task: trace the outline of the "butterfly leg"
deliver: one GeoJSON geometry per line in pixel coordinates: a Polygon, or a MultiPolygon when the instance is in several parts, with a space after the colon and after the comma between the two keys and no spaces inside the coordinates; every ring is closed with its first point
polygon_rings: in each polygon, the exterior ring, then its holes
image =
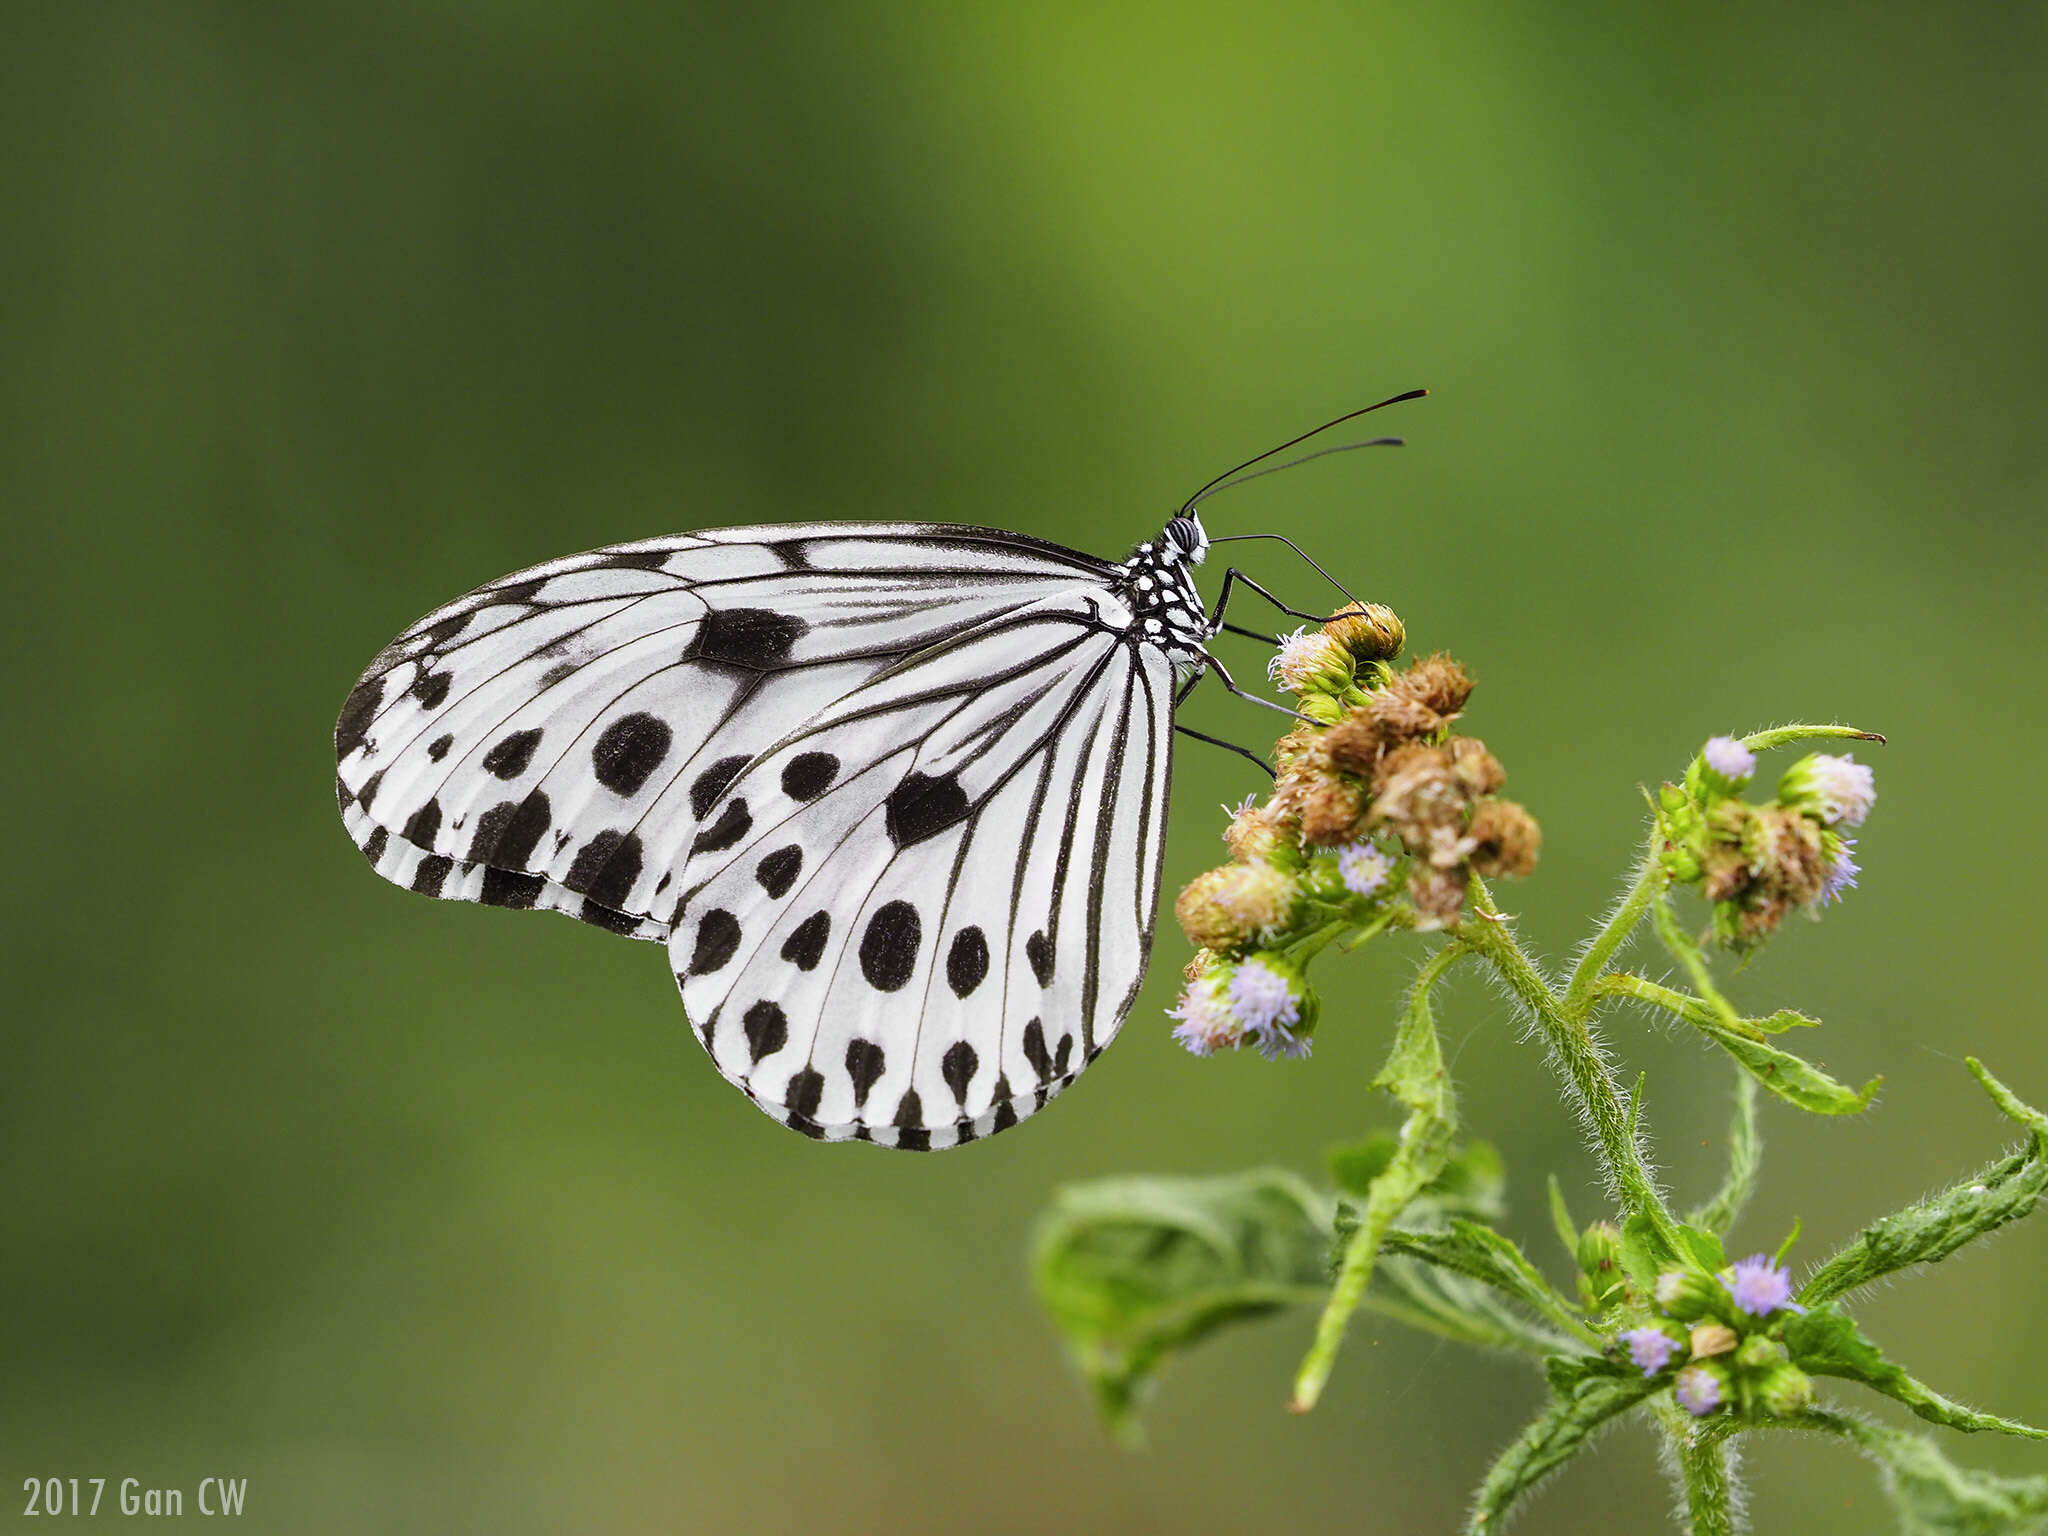
{"type": "Polygon", "coordinates": [[[1313,725],[1321,723],[1283,705],[1263,698],[1240,688],[1220,661],[1208,655],[1205,659],[1205,668],[1214,671],[1228,692],[1239,698],[1286,715],[1291,719],[1313,725]]]}
{"type": "Polygon", "coordinates": [[[1208,619],[1209,630],[1212,635],[1234,626],[1225,625],[1223,617],[1235,585],[1240,583],[1263,597],[1283,613],[1318,623],[1328,622],[1331,616],[1306,612],[1285,604],[1267,589],[1236,567],[1231,567],[1226,570],[1218,600],[1208,619]]]}
{"type": "Polygon", "coordinates": [[[1247,748],[1198,731],[1183,725],[1176,724],[1175,730],[1192,738],[1224,749],[1242,757],[1256,765],[1270,778],[1278,778],[1271,765],[1247,748]]]}

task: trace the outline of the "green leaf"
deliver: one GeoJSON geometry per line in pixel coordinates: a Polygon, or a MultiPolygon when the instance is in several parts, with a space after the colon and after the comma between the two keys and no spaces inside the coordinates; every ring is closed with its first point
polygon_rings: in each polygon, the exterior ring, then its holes
{"type": "Polygon", "coordinates": [[[1810,1305],[1823,1302],[1914,1264],[1938,1262],[1967,1242],[2031,1213],[2048,1187],[2048,1118],[2020,1101],[1972,1057],[1967,1063],[2000,1111],[2030,1131],[2028,1145],[1977,1174],[1960,1181],[1935,1196],[1884,1217],[1864,1229],[1856,1240],[1826,1261],[1801,1289],[1800,1298],[1810,1305]]]}
{"type": "Polygon", "coordinates": [[[1735,1076],[1735,1107],[1728,1135],[1728,1167],[1722,1185],[1713,1198],[1689,1214],[1688,1223],[1724,1235],[1733,1224],[1753,1190],[1762,1153],[1756,1123],[1756,1080],[1748,1075],[1735,1076]]]}
{"type": "Polygon", "coordinates": [[[1127,1439],[1136,1437],[1136,1410],[1145,1391],[1174,1353],[1229,1324],[1323,1299],[1332,1216],[1329,1200],[1286,1170],[1262,1170],[1214,1179],[1128,1178],[1067,1187],[1059,1193],[1038,1230],[1033,1267],[1039,1298],[1067,1339],[1109,1426],[1127,1439]]]}
{"type": "Polygon", "coordinates": [[[1930,1438],[1838,1414],[1815,1411],[1792,1423],[1838,1435],[1854,1444],[1880,1466],[1904,1536],[2038,1536],[2048,1529],[2048,1476],[2010,1478],[1959,1467],[1948,1460],[1930,1438]]]}
{"type": "Polygon", "coordinates": [[[1398,1228],[1387,1231],[1381,1245],[1385,1253],[1406,1255],[1464,1274],[1504,1293],[1567,1334],[1592,1343],[1594,1336],[1570,1306],[1510,1239],[1478,1223],[1455,1219],[1447,1232],[1421,1232],[1398,1228]]]}
{"type": "Polygon", "coordinates": [[[1923,1419],[1967,1432],[1990,1430],[2031,1439],[2048,1439],[2047,1431],[1966,1408],[1929,1389],[1891,1361],[1859,1331],[1851,1318],[1834,1306],[1820,1306],[1792,1317],[1785,1326],[1784,1341],[1794,1363],[1810,1373],[1858,1381],[1906,1405],[1923,1419]]]}
{"type": "MultiPolygon", "coordinates": [[[[1656,1006],[1692,1024],[1721,1047],[1760,1084],[1784,1100],[1810,1112],[1831,1115],[1856,1114],[1869,1106],[1883,1080],[1876,1078],[1853,1090],[1802,1058],[1769,1045],[1763,1037],[1793,1027],[1817,1023],[1787,1009],[1764,1020],[1738,1018],[1716,992],[1709,1000],[1667,988],[1632,974],[1615,973],[1600,982],[1602,992],[1625,996],[1656,1006]]],[[[1708,988],[1697,946],[1679,928],[1667,905],[1657,908],[1659,932],[1675,955],[1692,958],[1701,968],[1695,983],[1708,988]]]]}
{"type": "Polygon", "coordinates": [[[1577,1356],[1546,1361],[1553,1400],[1496,1460],[1478,1490],[1466,1529],[1469,1536],[1489,1536],[1500,1529],[1511,1508],[1543,1478],[1581,1451],[1601,1426],[1658,1391],[1663,1384],[1603,1358],[1577,1356]]]}
{"type": "Polygon", "coordinates": [[[1339,1189],[1348,1194],[1363,1198],[1369,1195],[1372,1181],[1383,1173],[1398,1147],[1398,1138],[1391,1132],[1375,1132],[1361,1142],[1333,1147],[1327,1154],[1326,1163],[1339,1189]]]}
{"type": "Polygon", "coordinates": [[[1579,1234],[1569,1210],[1559,1181],[1553,1172],[1548,1179],[1549,1208],[1554,1229],[1565,1252],[1576,1260],[1579,1234]]]}
{"type": "Polygon", "coordinates": [[[1391,1053],[1372,1086],[1385,1090],[1409,1110],[1392,1157],[1369,1184],[1355,1229],[1347,1235],[1336,1279],[1318,1323],[1316,1336],[1298,1371],[1292,1407],[1301,1412],[1312,1408],[1327,1382],[1350,1317],[1367,1296],[1382,1236],[1404,1209],[1446,1171],[1456,1130],[1455,1097],[1445,1068],[1430,1003],[1431,989],[1448,969],[1471,951],[1455,942],[1436,952],[1415,977],[1391,1053]]]}
{"type": "Polygon", "coordinates": [[[1677,1262],[1678,1254],[1658,1224],[1647,1214],[1640,1212],[1628,1218],[1622,1229],[1621,1260],[1622,1266],[1638,1289],[1646,1295],[1653,1291],[1657,1277],[1677,1262]]]}
{"type": "Polygon", "coordinates": [[[1461,1274],[1415,1259],[1384,1252],[1376,1265],[1372,1285],[1362,1305],[1380,1315],[1464,1344],[1543,1357],[1583,1347],[1581,1340],[1537,1323],[1519,1308],[1508,1304],[1499,1292],[1461,1274]]]}

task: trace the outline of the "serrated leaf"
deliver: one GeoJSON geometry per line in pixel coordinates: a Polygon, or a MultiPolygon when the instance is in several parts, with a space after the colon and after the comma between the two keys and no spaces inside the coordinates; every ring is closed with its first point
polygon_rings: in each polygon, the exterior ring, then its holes
{"type": "Polygon", "coordinates": [[[1949,1461],[1930,1438],[1839,1414],[1815,1412],[1804,1417],[1804,1427],[1823,1429],[1849,1440],[1880,1466],[1903,1536],[2038,1536],[2048,1529],[2048,1476],[2012,1478],[1960,1467],[1949,1461]]]}
{"type": "Polygon", "coordinates": [[[1653,1291],[1657,1277],[1677,1261],[1677,1253],[1653,1219],[1641,1212],[1628,1218],[1622,1229],[1620,1260],[1623,1268],[1640,1291],[1647,1295],[1653,1291]]]}
{"type": "Polygon", "coordinates": [[[1591,1337],[1571,1307],[1510,1239],[1478,1223],[1456,1219],[1445,1232],[1421,1232],[1394,1227],[1382,1238],[1382,1252],[1406,1255],[1468,1276],[1502,1292],[1569,1335],[1591,1337]]]}
{"type": "Polygon", "coordinates": [[[1597,1430],[1662,1388],[1663,1383],[1596,1357],[1571,1357],[1545,1362],[1553,1393],[1552,1400],[1493,1463],[1480,1487],[1466,1529],[1469,1536],[1488,1536],[1499,1530],[1514,1505],[1548,1475],[1584,1448],[1597,1430]]]}
{"type": "Polygon", "coordinates": [[[1813,1113],[1828,1115],[1858,1114],[1871,1103],[1882,1083],[1882,1077],[1872,1078],[1859,1089],[1852,1089],[1800,1057],[1752,1039],[1716,1023],[1699,1026],[1765,1088],[1787,1102],[1813,1113]]]}
{"type": "Polygon", "coordinates": [[[2048,1432],[1961,1406],[1927,1387],[1884,1356],[1877,1346],[1862,1335],[1851,1318],[1834,1306],[1819,1306],[1787,1320],[1783,1339],[1794,1363],[1811,1374],[1855,1380],[1902,1403],[1926,1420],[1966,1432],[1994,1431],[2032,1439],[2048,1439],[2048,1432]]]}
{"type": "Polygon", "coordinates": [[[1291,1305],[1316,1304],[1324,1295],[1332,1202],[1288,1171],[1265,1170],[1208,1179],[1128,1178],[1062,1189],[1039,1228],[1033,1275],[1041,1301],[1068,1340],[1109,1427],[1128,1438],[1135,1434],[1139,1398],[1175,1352],[1223,1327],[1291,1305]]]}
{"type": "Polygon", "coordinates": [[[2031,1132],[2027,1146],[1934,1196],[1878,1220],[1865,1228],[1855,1241],[1828,1259],[1803,1285],[1799,1297],[1809,1304],[1821,1303],[1914,1264],[1937,1262],[1968,1242],[2033,1211],[2048,1187],[2048,1119],[2020,1101],[1973,1058],[1968,1065],[2001,1111],[2031,1132]]]}

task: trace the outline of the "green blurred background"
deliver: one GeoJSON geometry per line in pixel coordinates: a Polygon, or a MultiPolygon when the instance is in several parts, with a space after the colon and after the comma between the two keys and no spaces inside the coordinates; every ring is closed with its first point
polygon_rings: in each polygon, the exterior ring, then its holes
{"type": "MultiPolygon", "coordinates": [[[[1118,555],[1210,474],[1339,410],[1418,384],[1435,395],[1381,419],[1411,446],[1271,478],[1212,505],[1211,530],[1284,529],[1481,676],[1469,716],[1548,831],[1542,873],[1506,896],[1555,954],[1615,889],[1653,783],[1713,732],[1835,716],[1887,731],[1862,888],[1822,927],[1793,927],[1736,986],[1829,1020],[1810,1046],[1844,1079],[1888,1074],[1880,1106],[1850,1123],[1768,1108],[1766,1184],[1737,1239],[1767,1248],[1801,1215],[1805,1258],[1992,1153],[2005,1134],[1957,1058],[1979,1052],[2026,1097],[2048,1099],[2037,888],[2048,372],[2048,14],[2037,7],[906,5],[706,10],[611,1],[30,4],[0,18],[6,238],[0,245],[0,463],[8,506],[7,983],[0,1103],[0,1509],[18,1519],[27,1476],[130,1476],[187,1490],[210,1472],[250,1478],[248,1527],[268,1530],[858,1532],[1441,1530],[1538,1397],[1527,1370],[1364,1321],[1315,1416],[1281,1412],[1305,1321],[1267,1323],[1190,1357],[1167,1381],[1144,1455],[1111,1449],[1027,1291],[1026,1231],[1062,1179],[1292,1162],[1391,1117],[1367,1091],[1414,941],[1323,963],[1329,1015],[1310,1065],[1194,1061],[1166,1038],[1180,939],[1170,931],[1126,1038],[1052,1113],[986,1146],[926,1159],[803,1142],[724,1086],[687,1033],[660,954],[557,919],[422,902],[373,879],[334,816],[329,730],[359,667],[415,615],[489,577],[602,542],[757,519],[922,517],[995,523],[1118,555]]],[[[1867,1326],[1918,1374],[1997,1411],[2048,1421],[2040,1313],[2047,1222],[1869,1299],[1867,1326]]],[[[1447,1001],[1467,1116],[1508,1158],[1516,1232],[1552,1266],[1541,1178],[1555,1168],[1591,1214],[1590,1161],[1497,997],[1467,981],[1447,1001]]],[[[1612,1036],[1650,1076],[1656,1145],[1682,1196],[1715,1180],[1727,1073],[1696,1044],[1619,1018],[1612,1036]]],[[[1854,1531],[1882,1521],[1871,1476],[1836,1448],[1769,1443],[1750,1457],[1760,1531],[1854,1531]]],[[[1655,1527],[1666,1500],[1646,1435],[1626,1429],[1552,1487],[1522,1528],[1655,1527]]],[[[1198,746],[1183,754],[1168,884],[1216,859],[1220,802],[1257,787],[1246,766],[1198,746]]],[[[1260,742],[1265,716],[1205,697],[1191,721],[1260,742]]],[[[1964,1460],[2040,1471],[2036,1447],[1967,1442],[1964,1460]]],[[[1328,595],[1279,554],[1254,568],[1309,604],[1328,595]]]]}

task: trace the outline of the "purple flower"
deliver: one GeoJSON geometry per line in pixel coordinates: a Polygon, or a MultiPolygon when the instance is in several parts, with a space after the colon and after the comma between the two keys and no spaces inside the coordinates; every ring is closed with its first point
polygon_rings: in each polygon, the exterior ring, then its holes
{"type": "Polygon", "coordinates": [[[1792,1288],[1789,1272],[1760,1253],[1737,1263],[1724,1277],[1729,1294],[1737,1308],[1752,1317],[1763,1317],[1781,1309],[1803,1312],[1802,1308],[1791,1302],[1792,1288]]]}
{"type": "Polygon", "coordinates": [[[1168,1016],[1180,1021],[1172,1033],[1175,1040],[1197,1057],[1206,1057],[1221,1049],[1236,1047],[1242,1041],[1242,1028],[1231,1015],[1223,979],[1214,975],[1206,975],[1189,982],[1177,1007],[1168,1011],[1168,1016]]]}
{"type": "Polygon", "coordinates": [[[1852,756],[1835,757],[1821,754],[1813,759],[1815,786],[1821,801],[1823,818],[1828,824],[1859,825],[1865,820],[1876,798],[1873,770],[1868,766],[1856,763],[1852,756]]]}
{"type": "Polygon", "coordinates": [[[1695,1417],[1705,1416],[1722,1405],[1721,1383],[1714,1372],[1702,1366],[1691,1366],[1680,1372],[1675,1383],[1675,1395],[1679,1403],[1695,1417]]]}
{"type": "Polygon", "coordinates": [[[1855,840],[1843,836],[1826,870],[1820,898],[1823,905],[1840,900],[1847,889],[1856,886],[1860,867],[1854,859],[1855,840]]]}
{"type": "Polygon", "coordinates": [[[1644,1327],[1626,1330],[1619,1334],[1619,1339],[1627,1345],[1633,1363],[1640,1368],[1646,1377],[1653,1375],[1665,1368],[1677,1349],[1677,1343],[1660,1329],[1644,1327]]]}
{"type": "Polygon", "coordinates": [[[1261,957],[1255,955],[1241,962],[1228,983],[1228,1012],[1267,1059],[1306,1057],[1311,1049],[1308,1040],[1291,1032],[1301,1019],[1301,1006],[1289,978],[1261,957]]]}
{"type": "Polygon", "coordinates": [[[1754,754],[1738,740],[1727,736],[1716,736],[1707,741],[1702,754],[1708,768],[1724,779],[1737,783],[1747,781],[1755,772],[1756,760],[1754,754]]]}
{"type": "Polygon", "coordinates": [[[1368,842],[1349,842],[1337,849],[1338,871],[1343,884],[1355,896],[1370,897],[1384,889],[1387,884],[1390,862],[1384,853],[1368,842]]]}

